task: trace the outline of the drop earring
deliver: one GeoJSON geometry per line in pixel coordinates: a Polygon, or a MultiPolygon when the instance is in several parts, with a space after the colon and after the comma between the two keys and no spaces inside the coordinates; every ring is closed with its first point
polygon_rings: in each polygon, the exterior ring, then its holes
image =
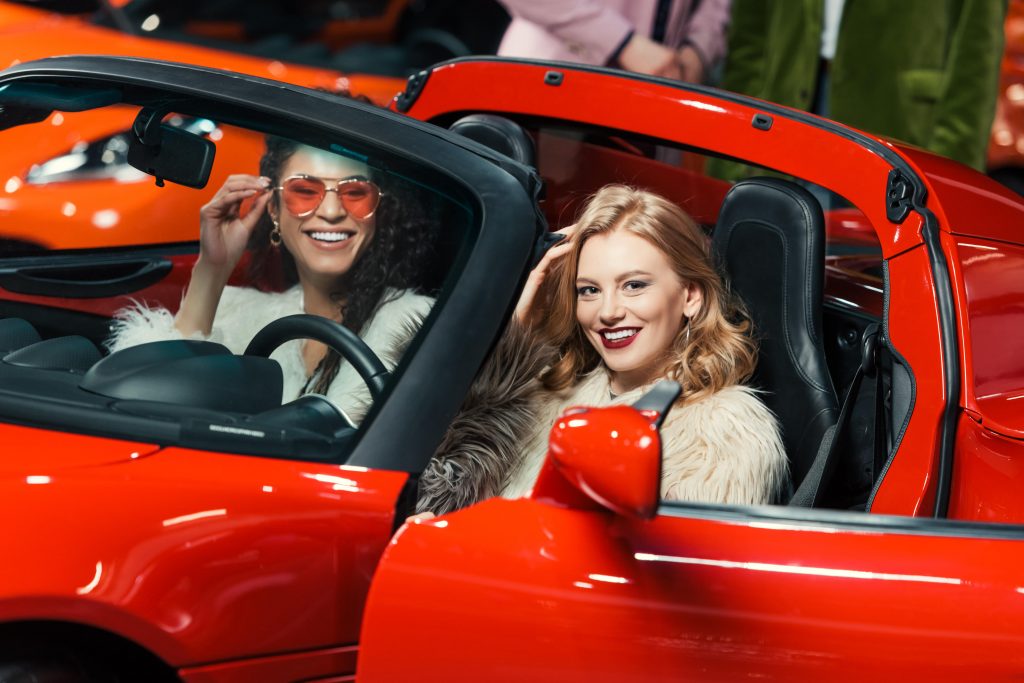
{"type": "Polygon", "coordinates": [[[280,246],[282,240],[279,223],[276,219],[272,219],[274,227],[269,236],[269,240],[272,246],[276,248],[280,246]]]}

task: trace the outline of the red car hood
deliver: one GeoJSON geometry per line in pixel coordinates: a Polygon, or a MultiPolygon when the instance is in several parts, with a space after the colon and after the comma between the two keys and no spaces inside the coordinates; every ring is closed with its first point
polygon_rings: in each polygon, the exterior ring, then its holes
{"type": "Polygon", "coordinates": [[[78,468],[105,465],[136,459],[157,453],[161,447],[157,445],[87,436],[19,426],[0,424],[0,443],[4,444],[4,457],[0,459],[0,477],[48,477],[55,472],[78,468]]]}

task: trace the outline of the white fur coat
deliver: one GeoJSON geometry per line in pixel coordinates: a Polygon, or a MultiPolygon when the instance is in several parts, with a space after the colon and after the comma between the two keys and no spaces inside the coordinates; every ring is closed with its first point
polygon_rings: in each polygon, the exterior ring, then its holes
{"type": "MultiPolygon", "coordinates": [[[[778,502],[788,489],[788,463],[776,418],[749,387],[734,385],[691,403],[673,406],[660,429],[663,456],[661,486],[661,497],[665,500],[734,504],[765,504],[778,502]]],[[[535,430],[526,442],[521,463],[512,473],[502,493],[506,497],[519,497],[528,493],[535,482],[547,453],[548,435],[558,415],[571,405],[605,406],[634,403],[650,386],[644,387],[610,398],[610,377],[601,366],[571,389],[559,394],[542,394],[535,430]]]]}
{"type": "MultiPolygon", "coordinates": [[[[281,293],[269,293],[250,288],[228,286],[224,289],[209,337],[196,333],[191,338],[219,342],[236,354],[242,353],[255,334],[270,322],[289,315],[304,313],[301,289],[297,286],[281,293]]],[[[388,289],[385,293],[383,301],[359,335],[378,356],[390,372],[397,364],[405,345],[418,328],[431,309],[434,299],[405,290],[388,289]]],[[[112,329],[113,333],[106,346],[112,351],[152,341],[184,338],[175,327],[173,313],[162,307],[151,308],[138,302],[118,312],[112,329]]],[[[326,396],[358,424],[370,404],[368,389],[356,371],[347,363],[342,364],[326,396]]],[[[302,355],[302,339],[284,343],[270,356],[281,365],[283,374],[283,401],[287,402],[297,397],[308,379],[302,355]]]]}

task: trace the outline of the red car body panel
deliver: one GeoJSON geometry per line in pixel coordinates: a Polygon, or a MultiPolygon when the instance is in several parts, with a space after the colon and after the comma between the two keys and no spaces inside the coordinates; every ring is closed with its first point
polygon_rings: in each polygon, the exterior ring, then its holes
{"type": "Polygon", "coordinates": [[[649,522],[598,512],[563,509],[540,502],[493,500],[441,519],[406,525],[388,548],[371,590],[357,677],[361,683],[404,680],[414,671],[418,681],[479,680],[493,681],[552,680],[571,682],[692,680],[733,681],[753,676],[768,681],[958,680],[1011,680],[1024,672],[1024,600],[1018,568],[1024,556],[1021,542],[844,529],[838,526],[677,517],[661,514],[649,522]],[[415,627],[443,636],[402,639],[400,656],[395,653],[394,624],[407,624],[412,611],[415,627]]]}
{"type": "MultiPolygon", "coordinates": [[[[869,279],[870,256],[836,256],[827,261],[826,301],[882,319],[890,345],[913,371],[912,412],[905,425],[892,425],[896,449],[868,503],[871,513],[663,504],[653,520],[606,504],[586,486],[540,480],[530,499],[490,501],[434,520],[406,524],[394,538],[379,566],[367,606],[357,680],[363,683],[396,680],[517,680],[597,681],[761,678],[788,681],[1015,679],[1024,673],[1024,593],[1016,567],[1024,558],[1021,527],[933,521],[943,466],[943,424],[952,410],[957,418],[948,514],[952,519],[1020,524],[1024,517],[1019,495],[1024,449],[1013,399],[1021,394],[1021,339],[1020,226],[1024,203],[982,175],[922,151],[883,142],[921,177],[927,210],[891,223],[885,212],[882,159],[814,125],[810,117],[774,118],[769,136],[749,123],[758,109],[729,99],[635,82],[610,85],[611,77],[567,69],[560,85],[542,85],[546,68],[516,67],[456,63],[434,71],[409,114],[446,123],[457,111],[482,110],[523,117],[564,118],[700,146],[701,138],[717,153],[741,158],[833,188],[860,209],[849,226],[833,226],[831,238],[850,230],[855,244],[880,244],[887,282],[869,279]],[[400,617],[446,637],[404,640],[400,658],[386,636],[400,617]],[[958,358],[959,395],[949,396],[944,353],[958,358]],[[953,313],[955,349],[944,342],[942,311],[946,295],[953,313]]],[[[542,476],[558,476],[553,449],[542,476]]]]}
{"type": "Polygon", "coordinates": [[[354,675],[322,675],[328,671],[355,671],[356,665],[357,647],[351,646],[308,652],[292,653],[269,657],[259,657],[241,661],[221,663],[200,667],[182,669],[178,673],[183,683],[250,683],[254,681],[314,681],[318,683],[349,683],[355,680],[354,675]]]}
{"type": "Polygon", "coordinates": [[[977,418],[965,412],[961,417],[957,432],[957,455],[954,465],[953,495],[950,506],[950,517],[997,523],[1007,519],[1019,519],[1024,516],[1024,501],[1021,497],[1019,483],[1024,475],[1024,460],[1020,456],[1021,441],[1006,437],[980,424],[977,418]]]}
{"type": "MultiPolygon", "coordinates": [[[[7,509],[17,510],[19,522],[3,527],[4,544],[24,551],[7,557],[0,571],[0,618],[6,622],[46,619],[92,624],[140,644],[174,667],[356,644],[369,580],[393,529],[395,504],[408,475],[332,465],[157,447],[3,424],[0,435],[8,456],[1,485],[7,509]],[[40,565],[37,558],[53,556],[59,547],[59,561],[40,565]]],[[[317,675],[346,672],[332,667],[318,671],[317,675]]]]}

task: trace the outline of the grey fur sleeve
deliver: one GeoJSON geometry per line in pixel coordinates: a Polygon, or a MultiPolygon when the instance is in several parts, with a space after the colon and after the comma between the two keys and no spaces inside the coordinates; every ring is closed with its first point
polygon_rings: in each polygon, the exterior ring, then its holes
{"type": "Polygon", "coordinates": [[[538,395],[543,391],[537,377],[553,360],[554,348],[540,342],[513,320],[476,377],[461,408],[420,480],[416,512],[430,511],[441,515],[499,494],[514,466],[522,455],[523,444],[535,427],[538,395]]]}

